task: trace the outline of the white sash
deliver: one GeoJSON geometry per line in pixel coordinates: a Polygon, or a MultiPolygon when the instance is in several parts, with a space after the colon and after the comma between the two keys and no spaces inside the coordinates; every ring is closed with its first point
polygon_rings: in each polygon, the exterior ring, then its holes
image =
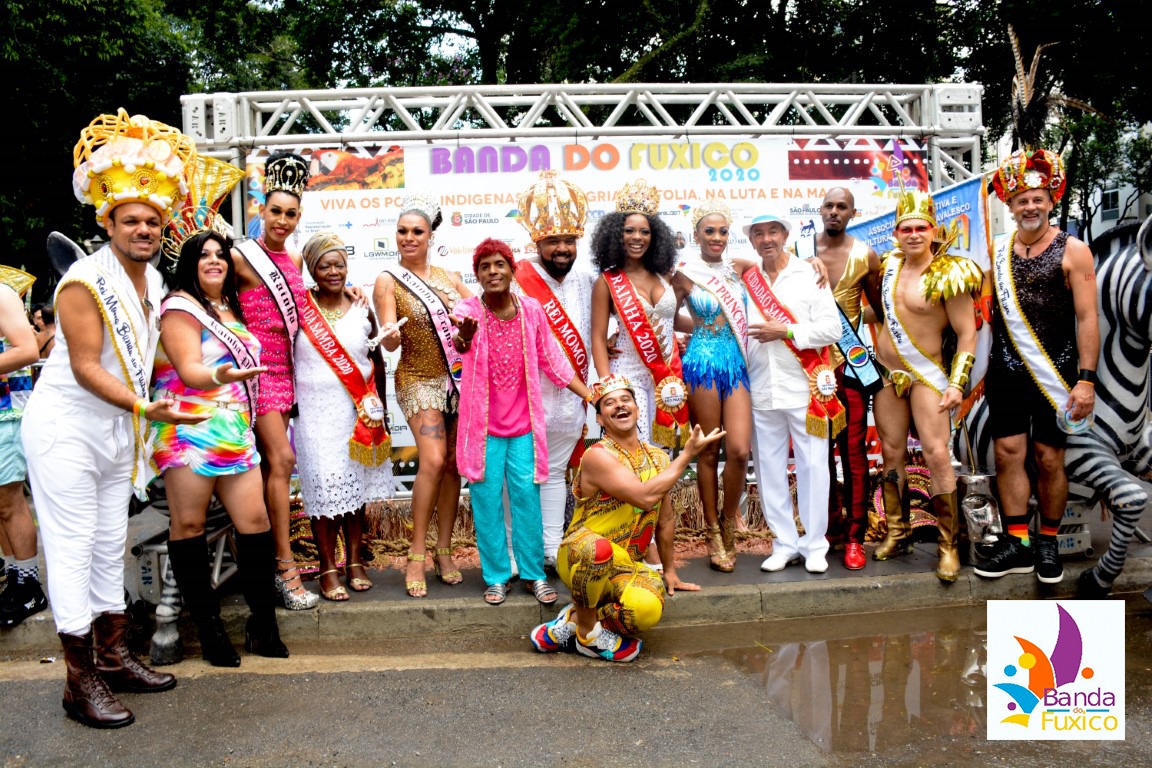
{"type": "Polygon", "coordinates": [[[896,310],[895,291],[904,262],[903,258],[896,258],[890,255],[887,260],[881,286],[881,297],[884,307],[885,321],[895,349],[906,370],[918,380],[942,396],[945,389],[949,386],[947,375],[941,365],[925,354],[904,328],[896,310]]]}
{"type": "MultiPolygon", "coordinates": [[[[145,326],[141,335],[130,313],[137,297],[127,299],[123,296],[124,280],[117,280],[115,272],[124,270],[110,249],[105,248],[90,257],[74,263],[56,291],[73,282],[82,284],[93,294],[120,364],[123,379],[138,397],[149,401],[149,387],[158,334],[154,333],[159,317],[153,312],[152,318],[142,315],[145,326]]],[[[131,479],[134,492],[139,500],[146,500],[146,487],[157,474],[151,460],[152,446],[148,433],[150,423],[134,408],[131,415],[134,439],[134,462],[131,479]]]]}
{"type": "Polygon", "coordinates": [[[420,301],[428,312],[442,351],[449,376],[450,386],[449,397],[458,391],[463,366],[461,353],[457,352],[452,342],[454,326],[449,315],[449,310],[443,301],[430,285],[409,270],[396,264],[386,267],[384,271],[388,272],[420,301]]]}
{"type": "Polygon", "coordinates": [[[1009,337],[1032,377],[1056,411],[1062,413],[1070,396],[1070,389],[1043,347],[1039,343],[1032,330],[1030,322],[1019,305],[1011,269],[1015,238],[1015,233],[1003,239],[994,256],[993,275],[1000,313],[1009,337]]]}
{"type": "MultiPolygon", "coordinates": [[[[234,360],[238,369],[250,369],[258,367],[259,361],[239,337],[224,324],[214,319],[201,307],[187,297],[175,295],[168,297],[161,305],[161,315],[172,310],[186,312],[198,321],[207,330],[211,333],[228,349],[234,360]]],[[[258,390],[258,377],[253,377],[243,381],[249,402],[250,413],[252,417],[249,422],[249,429],[254,427],[258,390]]]]}
{"type": "Polygon", "coordinates": [[[699,287],[712,295],[720,305],[729,324],[738,339],[741,354],[746,357],[746,352],[748,320],[744,305],[736,291],[711,268],[694,260],[687,260],[678,267],[679,271],[699,287]]]}
{"type": "Polygon", "coordinates": [[[268,289],[283,319],[288,337],[290,354],[299,326],[298,307],[287,278],[258,241],[251,239],[240,242],[237,247],[268,289]]]}

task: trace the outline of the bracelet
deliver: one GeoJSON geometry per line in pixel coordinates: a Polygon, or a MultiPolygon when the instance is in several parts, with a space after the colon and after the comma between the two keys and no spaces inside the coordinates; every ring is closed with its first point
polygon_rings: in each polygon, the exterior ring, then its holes
{"type": "Polygon", "coordinates": [[[1079,369],[1078,380],[1094,386],[1098,382],[1097,371],[1090,369],[1079,369]]]}
{"type": "Polygon", "coordinates": [[[133,410],[139,417],[142,420],[148,420],[145,414],[148,401],[143,398],[139,398],[134,405],[133,410]]]}
{"type": "Polygon", "coordinates": [[[212,369],[211,377],[212,381],[218,386],[222,386],[223,383],[218,377],[217,367],[212,369]]]}
{"type": "Polygon", "coordinates": [[[793,331],[790,326],[786,332],[786,338],[789,340],[794,340],[795,336],[793,331]]]}
{"type": "Polygon", "coordinates": [[[975,355],[967,352],[959,351],[953,357],[949,379],[949,386],[954,386],[963,393],[965,387],[968,382],[971,370],[975,361],[975,355]]]}

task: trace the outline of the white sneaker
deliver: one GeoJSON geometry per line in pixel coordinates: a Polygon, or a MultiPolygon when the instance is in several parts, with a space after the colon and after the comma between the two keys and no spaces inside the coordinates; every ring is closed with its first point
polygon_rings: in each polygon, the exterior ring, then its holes
{"type": "Polygon", "coordinates": [[[828,564],[825,555],[814,555],[805,559],[805,568],[808,572],[817,574],[826,572],[828,568],[828,564]]]}
{"type": "Polygon", "coordinates": [[[779,553],[774,553],[761,563],[760,570],[766,572],[778,572],[783,570],[793,559],[796,556],[781,552],[779,553]]]}

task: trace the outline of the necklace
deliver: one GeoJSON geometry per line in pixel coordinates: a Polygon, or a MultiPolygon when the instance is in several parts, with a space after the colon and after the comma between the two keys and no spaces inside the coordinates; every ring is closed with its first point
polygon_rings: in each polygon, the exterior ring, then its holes
{"type": "Polygon", "coordinates": [[[218,302],[211,297],[205,296],[205,298],[209,305],[219,313],[231,312],[231,307],[227,304],[218,302]]]}
{"type": "Polygon", "coordinates": [[[343,310],[339,308],[333,309],[328,309],[324,307],[317,302],[316,305],[320,312],[330,324],[339,320],[343,315],[343,310]]]}
{"type": "Polygon", "coordinates": [[[641,477],[641,473],[645,466],[652,466],[652,461],[651,456],[646,445],[641,441],[639,449],[633,452],[627,451],[610,437],[606,436],[602,439],[607,443],[620,455],[624,457],[637,477],[641,477]],[[636,460],[632,459],[634,454],[637,456],[636,460]]]}
{"type": "Polygon", "coordinates": [[[1030,258],[1030,249],[1046,238],[1048,232],[1051,228],[1051,224],[1047,224],[1043,233],[1031,243],[1027,243],[1018,238],[1021,244],[1025,245],[1025,258],[1030,258]]]}

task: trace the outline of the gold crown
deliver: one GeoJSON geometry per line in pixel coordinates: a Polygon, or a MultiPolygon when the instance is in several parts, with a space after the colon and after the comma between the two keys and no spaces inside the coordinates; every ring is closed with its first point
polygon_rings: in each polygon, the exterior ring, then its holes
{"type": "Polygon", "coordinates": [[[644,179],[638,179],[635,183],[627,184],[617,193],[616,202],[616,211],[623,213],[637,213],[649,216],[654,216],[659,212],[660,194],[656,187],[648,185],[644,179]]]}
{"type": "Polygon", "coordinates": [[[578,238],[583,236],[587,209],[587,195],[577,186],[569,181],[557,178],[558,174],[553,170],[545,170],[540,173],[537,181],[520,195],[518,210],[520,223],[528,230],[533,243],[550,236],[574,236],[578,238]]]}
{"type": "Polygon", "coordinates": [[[934,201],[930,193],[913,190],[906,190],[902,188],[897,198],[895,227],[908,219],[920,219],[928,221],[932,226],[936,227],[936,214],[934,201]]]}
{"type": "Polygon", "coordinates": [[[82,131],[80,139],[74,148],[73,192],[80,201],[96,206],[96,220],[102,227],[109,211],[116,206],[128,202],[144,203],[156,209],[166,219],[187,193],[184,177],[185,170],[196,158],[195,146],[191,139],[176,129],[141,115],[130,116],[121,107],[115,115],[101,115],[82,131]]]}
{"type": "Polygon", "coordinates": [[[264,181],[265,199],[273,193],[279,191],[287,192],[301,199],[310,177],[310,172],[307,162],[299,156],[291,153],[286,153],[271,157],[265,164],[265,177],[264,181]]]}
{"type": "Polygon", "coordinates": [[[230,164],[216,159],[198,155],[187,176],[188,194],[179,210],[169,221],[162,248],[166,257],[174,264],[178,261],[182,244],[187,238],[204,231],[214,231],[230,239],[233,233],[224,218],[218,214],[219,205],[244,176],[243,172],[230,164]]]}
{"type": "Polygon", "coordinates": [[[36,279],[33,275],[11,266],[0,264],[0,282],[9,286],[20,296],[23,297],[25,293],[32,285],[36,279]]]}
{"type": "Polygon", "coordinates": [[[993,188],[999,198],[1006,203],[1016,193],[1037,189],[1045,189],[1049,191],[1054,205],[1062,198],[1066,188],[1066,174],[1063,162],[1059,154],[1042,149],[1033,151],[1019,150],[1014,153],[999,167],[993,180],[993,188]]]}
{"type": "Polygon", "coordinates": [[[625,376],[614,373],[600,379],[591,389],[592,400],[593,406],[598,406],[599,401],[608,394],[615,391],[625,389],[631,392],[635,395],[635,387],[625,376]]]}
{"type": "Polygon", "coordinates": [[[691,214],[692,228],[695,230],[698,225],[700,220],[707,216],[717,214],[723,216],[727,223],[731,223],[732,219],[731,211],[727,205],[721,201],[717,200],[710,200],[692,208],[691,214]]]}

